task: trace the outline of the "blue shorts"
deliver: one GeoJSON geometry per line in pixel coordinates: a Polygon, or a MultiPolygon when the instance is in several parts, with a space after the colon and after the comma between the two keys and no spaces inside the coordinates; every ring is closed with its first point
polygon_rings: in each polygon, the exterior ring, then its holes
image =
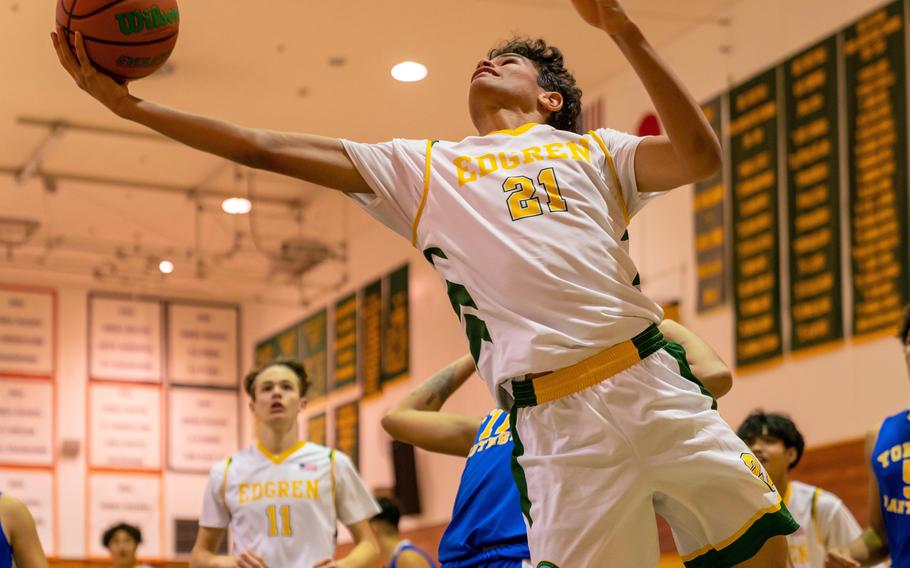
{"type": "Polygon", "coordinates": [[[472,556],[448,562],[441,563],[441,568],[523,568],[523,560],[530,556],[526,544],[522,542],[521,544],[509,544],[493,548],[478,552],[472,556]]]}

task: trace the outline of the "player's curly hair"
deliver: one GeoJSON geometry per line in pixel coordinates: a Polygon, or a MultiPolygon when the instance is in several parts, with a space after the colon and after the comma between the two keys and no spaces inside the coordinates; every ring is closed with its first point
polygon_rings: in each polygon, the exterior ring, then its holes
{"type": "Polygon", "coordinates": [[[901,319],[900,331],[898,337],[902,342],[902,343],[907,344],[908,340],[908,335],[910,335],[910,303],[904,307],[901,319]]]}
{"type": "Polygon", "coordinates": [[[273,366],[283,366],[288,368],[296,375],[299,380],[299,386],[300,396],[304,397],[310,385],[307,373],[304,366],[299,360],[286,357],[282,357],[265,363],[254,369],[247,374],[244,379],[243,384],[245,390],[251,399],[255,400],[255,394],[253,389],[255,380],[257,376],[267,369],[273,366]]]}
{"type": "Polygon", "coordinates": [[[562,52],[558,48],[549,45],[542,39],[535,39],[520,37],[513,37],[488,52],[489,59],[508,53],[513,53],[530,60],[538,71],[538,85],[547,90],[558,92],[563,96],[563,107],[548,117],[547,123],[555,128],[578,133],[580,128],[580,121],[582,90],[577,87],[574,76],[566,69],[562,52]]]}
{"type": "Polygon", "coordinates": [[[141,530],[136,526],[121,522],[107,529],[103,534],[102,539],[102,543],[104,547],[109,549],[111,541],[117,533],[122,531],[128,535],[137,545],[142,543],[142,537],[141,530]]]}
{"type": "Polygon", "coordinates": [[[766,413],[761,410],[756,410],[748,416],[738,428],[737,435],[749,446],[757,437],[768,436],[781,440],[786,449],[796,448],[796,458],[787,468],[792,469],[800,462],[805,446],[804,438],[792,420],[784,414],[772,413],[766,413]]]}

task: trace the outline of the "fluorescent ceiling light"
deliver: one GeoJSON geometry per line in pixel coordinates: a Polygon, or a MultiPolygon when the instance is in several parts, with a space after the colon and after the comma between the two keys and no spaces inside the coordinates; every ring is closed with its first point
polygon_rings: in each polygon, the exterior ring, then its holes
{"type": "Polygon", "coordinates": [[[427,75],[427,68],[422,64],[410,61],[405,61],[392,67],[391,74],[396,80],[404,82],[415,82],[424,79],[427,75]]]}
{"type": "Polygon", "coordinates": [[[245,198],[233,197],[224,200],[222,203],[222,208],[224,212],[234,215],[242,214],[246,214],[251,211],[252,205],[250,201],[245,198]]]}

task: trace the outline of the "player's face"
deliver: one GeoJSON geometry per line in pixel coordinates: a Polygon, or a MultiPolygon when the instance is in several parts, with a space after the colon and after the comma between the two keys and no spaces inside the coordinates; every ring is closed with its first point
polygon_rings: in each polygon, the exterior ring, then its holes
{"type": "Polygon", "coordinates": [[[300,382],[296,374],[287,367],[282,365],[274,365],[263,370],[256,378],[253,385],[253,390],[255,397],[251,402],[252,411],[260,421],[280,421],[295,420],[303,405],[303,400],[300,394],[300,382]]]}
{"type": "Polygon", "coordinates": [[[793,448],[786,448],[784,442],[775,436],[765,435],[757,437],[747,443],[753,453],[758,459],[771,477],[774,483],[778,483],[786,474],[789,468],[790,463],[795,458],[796,450],[793,448]]]}
{"type": "Polygon", "coordinates": [[[136,563],[136,551],[138,544],[126,531],[118,530],[114,534],[109,542],[109,549],[114,566],[119,567],[133,567],[136,563]]]}
{"type": "Polygon", "coordinates": [[[472,118],[478,112],[482,113],[502,108],[514,109],[529,112],[537,111],[539,94],[547,92],[537,84],[538,71],[531,61],[519,55],[507,53],[491,59],[483,59],[478,62],[470,77],[469,102],[472,118]]]}

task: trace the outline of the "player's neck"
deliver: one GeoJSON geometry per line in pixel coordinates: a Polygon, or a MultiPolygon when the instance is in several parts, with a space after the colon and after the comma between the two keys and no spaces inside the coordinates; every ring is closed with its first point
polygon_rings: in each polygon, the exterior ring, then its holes
{"type": "Polygon", "coordinates": [[[274,455],[279,455],[290,449],[297,444],[299,440],[296,423],[287,424],[279,422],[277,423],[273,422],[269,423],[261,422],[256,426],[256,436],[257,440],[265,450],[274,455]]]}
{"type": "Polygon", "coordinates": [[[779,477],[781,477],[780,481],[775,481],[775,485],[781,498],[784,499],[787,497],[790,483],[788,475],[785,475],[779,477]]]}
{"type": "Polygon", "coordinates": [[[479,134],[484,135],[494,132],[505,130],[513,130],[529,123],[545,123],[546,117],[537,112],[527,112],[520,109],[506,108],[494,108],[478,114],[472,118],[479,134]]]}

